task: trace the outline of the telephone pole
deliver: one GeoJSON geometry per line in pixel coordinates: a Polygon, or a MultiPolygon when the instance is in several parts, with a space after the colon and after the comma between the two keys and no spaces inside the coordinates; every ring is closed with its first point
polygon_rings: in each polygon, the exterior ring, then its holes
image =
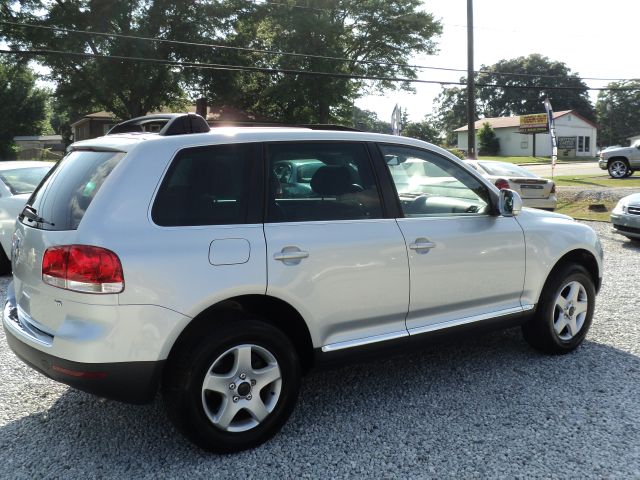
{"type": "Polygon", "coordinates": [[[474,62],[473,22],[473,0],[467,0],[467,25],[468,47],[468,65],[467,88],[467,110],[468,132],[468,150],[467,157],[471,159],[477,159],[475,127],[475,95],[474,62]]]}

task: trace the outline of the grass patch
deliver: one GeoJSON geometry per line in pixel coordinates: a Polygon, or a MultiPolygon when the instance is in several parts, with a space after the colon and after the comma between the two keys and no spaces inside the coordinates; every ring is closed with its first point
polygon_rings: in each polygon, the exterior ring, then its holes
{"type": "MultiPolygon", "coordinates": [[[[480,160],[492,160],[510,163],[519,164],[551,164],[551,159],[548,157],[517,156],[510,157],[494,156],[482,156],[477,158],[480,160]]],[[[558,163],[568,163],[577,162],[596,161],[596,158],[584,157],[578,158],[566,158],[558,159],[558,163]]]]}
{"type": "Polygon", "coordinates": [[[589,209],[589,206],[595,202],[587,200],[573,201],[559,201],[555,212],[565,214],[579,220],[588,220],[610,222],[610,213],[617,203],[616,201],[609,201],[605,200],[597,203],[605,205],[606,211],[602,212],[593,211],[589,209]]]}
{"type": "Polygon", "coordinates": [[[555,176],[553,180],[559,186],[581,186],[586,188],[595,187],[613,187],[617,188],[622,187],[640,187],[640,177],[634,177],[634,176],[622,179],[613,179],[607,174],[600,174],[598,175],[581,175],[559,176],[555,176]]]}

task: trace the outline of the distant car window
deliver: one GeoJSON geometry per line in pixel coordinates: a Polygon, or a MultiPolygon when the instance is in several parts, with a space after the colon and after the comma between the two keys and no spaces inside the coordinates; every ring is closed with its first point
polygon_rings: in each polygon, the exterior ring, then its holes
{"type": "Polygon", "coordinates": [[[537,178],[537,176],[531,172],[517,165],[501,162],[478,162],[481,166],[489,175],[498,176],[524,177],[529,178],[537,178]]]}
{"type": "Polygon", "coordinates": [[[267,222],[279,222],[318,221],[372,219],[382,217],[382,207],[368,153],[364,145],[359,143],[326,143],[274,143],[268,145],[269,177],[269,201],[267,207],[267,222]]]}
{"type": "Polygon", "coordinates": [[[415,217],[488,214],[490,200],[487,188],[464,169],[443,157],[427,151],[393,145],[381,145],[381,150],[397,190],[404,217],[415,217]]]}
{"type": "Polygon", "coordinates": [[[13,195],[30,193],[33,192],[51,168],[51,164],[47,166],[23,168],[0,171],[0,178],[7,186],[13,195]]]}
{"type": "Polygon", "coordinates": [[[152,209],[152,218],[155,223],[162,226],[184,226],[238,224],[245,223],[247,218],[250,178],[255,157],[253,145],[222,145],[188,148],[179,152],[169,169],[162,183],[152,209]]]}

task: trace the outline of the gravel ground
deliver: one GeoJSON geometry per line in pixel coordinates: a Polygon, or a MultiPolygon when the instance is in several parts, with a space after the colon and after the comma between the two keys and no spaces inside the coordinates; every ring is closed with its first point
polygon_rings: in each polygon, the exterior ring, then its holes
{"type": "MultiPolygon", "coordinates": [[[[640,478],[640,316],[637,289],[640,284],[640,247],[610,232],[609,224],[589,223],[602,237],[606,258],[604,285],[599,296],[593,326],[582,348],[563,357],[546,357],[531,350],[514,329],[377,361],[312,374],[304,380],[298,407],[281,433],[261,448],[231,456],[208,455],[183,440],[166,420],[159,401],[149,406],[132,406],[99,399],[48,380],[16,360],[0,331],[0,478],[233,478],[431,478],[640,478]]],[[[2,296],[10,278],[0,277],[2,296]]]]}

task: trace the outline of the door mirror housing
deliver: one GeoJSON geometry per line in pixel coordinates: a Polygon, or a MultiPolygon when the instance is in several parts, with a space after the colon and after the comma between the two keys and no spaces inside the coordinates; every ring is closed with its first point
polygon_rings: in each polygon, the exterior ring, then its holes
{"type": "Polygon", "coordinates": [[[513,190],[507,189],[500,190],[499,205],[499,211],[501,215],[507,217],[514,216],[518,215],[521,211],[523,206],[522,200],[519,194],[513,190]]]}

